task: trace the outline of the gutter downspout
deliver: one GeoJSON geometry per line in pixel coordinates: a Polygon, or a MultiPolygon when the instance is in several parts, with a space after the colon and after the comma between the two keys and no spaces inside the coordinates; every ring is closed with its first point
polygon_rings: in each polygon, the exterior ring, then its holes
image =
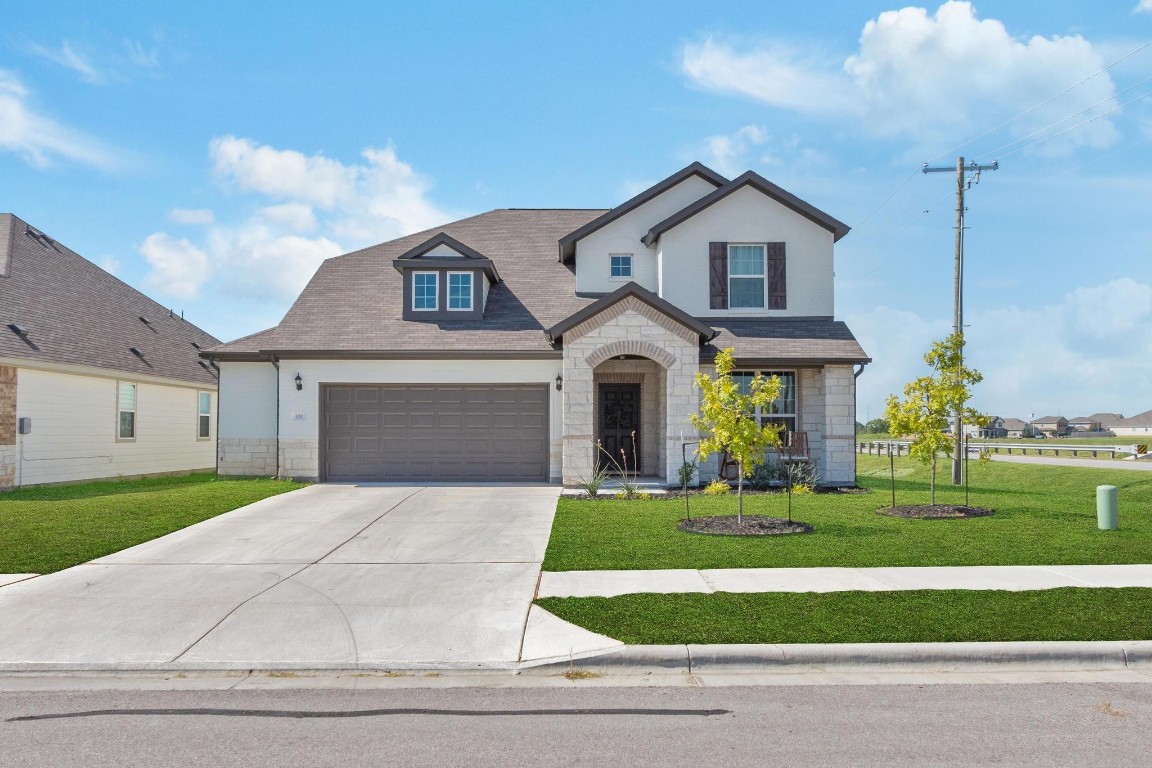
{"type": "Polygon", "coordinates": [[[855,444],[856,439],[855,430],[855,422],[859,420],[857,416],[858,412],[857,404],[858,394],[858,389],[856,385],[856,381],[863,372],[868,363],[859,363],[857,369],[853,374],[854,378],[853,397],[854,424],[853,449],[852,453],[854,465],[854,478],[855,476],[855,470],[857,463],[857,447],[855,444]]]}
{"type": "Polygon", "coordinates": [[[276,355],[269,353],[269,359],[276,371],[276,416],[275,439],[276,470],[275,477],[280,479],[280,465],[281,461],[280,456],[280,402],[281,398],[280,393],[280,368],[276,355]]]}

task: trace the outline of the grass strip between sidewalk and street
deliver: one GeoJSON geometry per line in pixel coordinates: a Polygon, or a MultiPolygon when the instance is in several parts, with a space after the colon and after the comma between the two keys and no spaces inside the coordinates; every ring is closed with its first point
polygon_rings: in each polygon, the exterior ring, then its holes
{"type": "MultiPolygon", "coordinates": [[[[858,455],[858,484],[869,492],[849,494],[825,493],[793,496],[793,518],[814,525],[814,532],[800,535],[752,537],[706,536],[678,531],[677,523],[686,516],[684,498],[629,500],[609,498],[601,500],[560,499],[543,567],[546,571],[728,568],[1111,564],[1152,563],[1152,472],[969,462],[971,505],[996,509],[994,516],[959,520],[911,520],[875,514],[877,509],[891,504],[888,458],[858,455]],[[1104,483],[1119,487],[1120,526],[1118,531],[1098,531],[1096,515],[1096,486],[1104,483]]],[[[930,470],[907,458],[895,459],[897,504],[928,504],[930,470]]],[[[692,517],[736,514],[736,496],[712,496],[695,493],[690,498],[692,517]]],[[[780,494],[746,496],[744,513],[784,517],[787,499],[780,494]]],[[[949,485],[947,461],[941,461],[936,494],[937,503],[964,504],[964,489],[949,485]]]]}
{"type": "Polygon", "coordinates": [[[51,573],[139,544],[260,500],[304,487],[302,483],[264,478],[219,478],[214,474],[203,473],[190,475],[129,480],[118,480],[20,489],[0,494],[0,573],[51,573]]]}
{"type": "Polygon", "coordinates": [[[1060,588],[1028,591],[947,590],[811,593],[725,593],[631,594],[608,598],[545,598],[536,602],[562,619],[629,644],[729,644],[1060,641],[1152,640],[1152,588],[1060,588]]]}

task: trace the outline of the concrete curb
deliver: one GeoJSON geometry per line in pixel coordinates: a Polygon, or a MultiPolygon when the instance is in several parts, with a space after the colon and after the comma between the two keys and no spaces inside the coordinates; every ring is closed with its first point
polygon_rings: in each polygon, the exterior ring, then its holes
{"type": "Polygon", "coordinates": [[[521,673],[556,674],[559,669],[580,668],[636,674],[729,672],[790,673],[818,671],[862,671],[972,672],[1042,670],[1051,671],[1152,670],[1152,641],[1095,642],[894,643],[888,644],[673,645],[630,646],[598,656],[526,669],[521,673]]]}

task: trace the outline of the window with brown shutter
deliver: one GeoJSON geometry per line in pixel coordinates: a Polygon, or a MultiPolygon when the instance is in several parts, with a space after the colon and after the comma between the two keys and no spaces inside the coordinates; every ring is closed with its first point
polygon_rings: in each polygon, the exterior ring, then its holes
{"type": "Polygon", "coordinates": [[[710,309],[728,309],[728,244],[724,242],[710,242],[709,246],[710,304],[710,309]]]}
{"type": "Polygon", "coordinates": [[[768,309],[777,310],[783,310],[787,308],[786,272],[785,243],[781,242],[766,243],[766,268],[768,291],[768,309]]]}

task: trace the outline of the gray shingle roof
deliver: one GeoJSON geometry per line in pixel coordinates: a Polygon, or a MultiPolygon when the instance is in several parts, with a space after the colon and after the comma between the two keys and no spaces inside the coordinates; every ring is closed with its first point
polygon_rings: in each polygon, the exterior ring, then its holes
{"type": "MultiPolygon", "coordinates": [[[[576,296],[574,267],[556,261],[557,241],[602,214],[603,210],[503,209],[482,214],[325,261],[278,327],[215,348],[209,355],[222,358],[251,356],[264,351],[305,356],[316,353],[354,357],[367,354],[423,356],[492,352],[559,354],[548,342],[546,332],[596,300],[576,296]],[[504,281],[491,287],[483,320],[448,322],[402,320],[402,278],[391,262],[440,231],[491,259],[504,281]]],[[[825,318],[777,318],[761,320],[701,319],[721,332],[712,345],[701,348],[705,356],[730,345],[740,358],[786,361],[863,362],[869,360],[844,323],[825,318]]]]}
{"type": "Polygon", "coordinates": [[[1152,409],[1118,421],[1112,422],[1111,426],[1134,427],[1152,427],[1152,409]]]}
{"type": "Polygon", "coordinates": [[[82,257],[10,214],[0,214],[0,357],[61,364],[71,364],[214,385],[217,377],[200,365],[199,351],[192,342],[206,349],[219,344],[219,340],[181,318],[82,257]],[[7,327],[12,322],[28,330],[23,339],[7,327]],[[143,352],[143,359],[129,351],[133,346],[143,352]],[[144,317],[151,321],[147,325],[138,318],[144,317]]]}

